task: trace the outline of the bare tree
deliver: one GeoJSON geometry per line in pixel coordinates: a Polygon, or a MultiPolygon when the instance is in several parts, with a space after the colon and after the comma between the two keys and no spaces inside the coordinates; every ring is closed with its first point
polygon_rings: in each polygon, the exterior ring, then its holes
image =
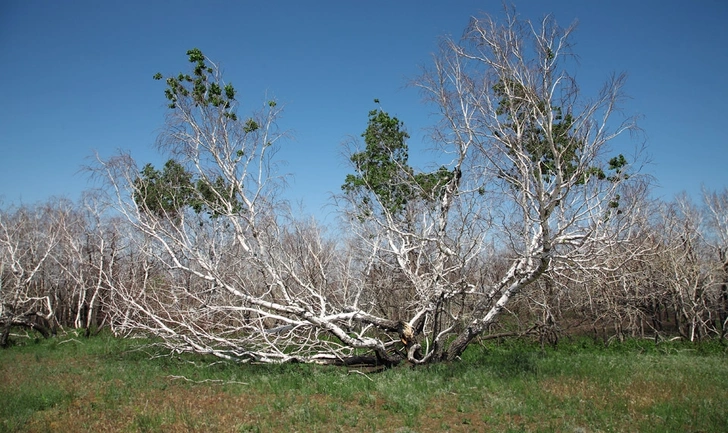
{"type": "Polygon", "coordinates": [[[160,136],[160,145],[176,159],[160,173],[148,167],[141,171],[127,154],[99,162],[96,173],[105,176],[116,199],[116,208],[126,217],[133,232],[127,237],[138,257],[135,278],[107,281],[112,287],[110,302],[114,317],[112,328],[119,333],[146,332],[163,338],[167,346],[175,350],[211,353],[220,357],[259,362],[303,361],[307,362],[344,363],[359,359],[359,351],[374,353],[385,363],[389,358],[384,342],[369,335],[370,322],[378,322],[361,310],[344,308],[357,296],[356,289],[343,277],[352,263],[325,240],[316,224],[286,219],[286,205],[275,197],[282,181],[276,170],[274,155],[283,133],[275,125],[281,109],[274,101],[267,102],[262,110],[245,119],[237,117],[234,87],[223,82],[217,67],[197,50],[189,50],[193,73],[169,77],[166,81],[170,110],[166,132],[160,136]]]}
{"type": "Polygon", "coordinates": [[[345,186],[352,238],[331,243],[316,224],[291,218],[277,194],[282,182],[273,156],[283,134],[275,124],[281,110],[273,100],[247,119],[238,114],[235,89],[223,81],[217,66],[195,49],[188,52],[194,72],[166,78],[170,112],[159,144],[174,158],[159,172],[149,165],[140,170],[128,154],[100,161],[97,173],[106,176],[118,209],[130,223],[137,278],[110,280],[114,330],[120,333],[147,332],[162,338],[169,348],[256,362],[373,363],[391,365],[406,360],[416,364],[456,359],[474,339],[487,331],[519,292],[549,272],[576,267],[586,270],[599,265],[589,256],[631,235],[623,230],[632,206],[619,198],[631,169],[622,155],[610,155],[609,140],[634,127],[631,120],[614,124],[611,117],[621,96],[622,76],[611,79],[594,100],[584,100],[567,71],[571,28],[561,29],[549,18],[535,25],[508,12],[503,25],[488,17],[472,20],[462,41],[445,40],[434,65],[417,83],[443,116],[434,136],[451,162],[430,173],[417,173],[407,165],[399,122],[382,112],[371,112],[368,139],[386,161],[376,169],[363,155],[354,159],[356,171],[345,186]],[[503,264],[500,272],[483,272],[478,266],[496,255],[503,264]],[[386,297],[386,281],[399,286],[401,296],[386,297]]]}
{"type": "Polygon", "coordinates": [[[660,254],[655,263],[659,271],[655,278],[668,294],[670,301],[669,307],[675,317],[675,324],[680,335],[690,341],[700,340],[710,335],[725,335],[725,292],[726,270],[725,262],[726,228],[726,218],[723,212],[726,208],[725,193],[710,193],[706,191],[703,196],[705,206],[701,208],[684,194],[664,207],[660,224],[656,228],[660,241],[660,254]]]}
{"type": "Polygon", "coordinates": [[[623,184],[620,197],[620,206],[631,210],[628,214],[618,213],[612,226],[611,242],[593,243],[591,251],[586,250],[569,266],[562,266],[555,270],[554,284],[560,287],[561,310],[576,333],[592,332],[594,337],[601,337],[607,341],[613,338],[638,337],[659,334],[663,331],[661,318],[665,311],[663,292],[655,276],[659,272],[655,264],[660,258],[660,238],[655,229],[655,216],[659,215],[662,203],[648,199],[649,190],[646,183],[636,182],[628,188],[623,184]]]}
{"type": "Polygon", "coordinates": [[[700,208],[684,193],[671,202],[651,202],[643,200],[639,211],[632,215],[642,215],[632,226],[632,242],[614,244],[600,254],[614,265],[584,281],[584,291],[589,297],[581,299],[582,305],[588,305],[594,325],[603,328],[605,337],[644,336],[646,332],[657,338],[677,334],[692,342],[713,335],[722,335],[725,318],[721,315],[725,308],[722,284],[725,279],[721,230],[724,218],[721,212],[721,194],[704,192],[705,207],[700,208]]]}
{"type": "Polygon", "coordinates": [[[2,284],[0,293],[3,303],[2,320],[5,344],[11,327],[34,328],[47,336],[61,328],[89,328],[103,324],[99,320],[106,273],[112,272],[117,254],[120,233],[114,226],[116,220],[105,215],[99,208],[89,209],[98,204],[88,195],[83,203],[87,211],[66,199],[51,199],[46,202],[30,206],[10,207],[0,213],[0,248],[2,284]]]}
{"type": "Polygon", "coordinates": [[[54,310],[49,293],[44,289],[43,278],[46,264],[53,260],[52,253],[58,241],[58,233],[50,228],[53,222],[49,217],[54,216],[40,207],[21,207],[0,213],[0,347],[8,346],[11,327],[24,327],[38,330],[47,336],[49,332],[48,325],[53,320],[54,310]],[[40,323],[38,319],[45,319],[40,323]]]}
{"type": "Polygon", "coordinates": [[[724,188],[722,191],[714,192],[704,191],[704,201],[706,206],[707,236],[708,243],[713,251],[717,260],[717,266],[715,266],[716,278],[719,288],[719,295],[717,301],[717,314],[722,337],[725,338],[728,333],[728,188],[724,188]]]}
{"type": "Polygon", "coordinates": [[[548,16],[540,24],[521,20],[508,10],[503,24],[490,17],[473,18],[461,41],[445,40],[433,66],[416,83],[438,108],[443,120],[435,131],[435,140],[452,159],[452,176],[444,184],[436,206],[424,206],[410,212],[418,218],[397,219],[372,184],[369,189],[380,205],[360,237],[370,251],[381,251],[408,278],[416,293],[407,324],[426,346],[412,342],[407,357],[412,362],[456,359],[473,339],[487,331],[518,293],[548,272],[555,273],[576,268],[587,273],[609,265],[594,262],[600,251],[612,244],[629,240],[628,222],[632,204],[620,199],[620,191],[636,178],[629,178],[630,168],[624,156],[611,154],[610,142],[624,132],[635,130],[634,119],[614,122],[612,118],[621,99],[624,76],[613,76],[594,99],[584,99],[567,69],[571,58],[569,39],[575,27],[561,28],[548,16]],[[508,252],[509,266],[491,282],[474,284],[468,280],[468,267],[491,240],[508,252]]]}
{"type": "Polygon", "coordinates": [[[64,248],[56,253],[55,260],[62,269],[65,276],[64,281],[70,293],[66,308],[70,311],[62,325],[75,328],[85,328],[88,336],[92,327],[103,327],[104,319],[102,302],[108,294],[108,280],[114,280],[123,242],[120,218],[108,215],[106,206],[98,195],[91,193],[86,193],[75,211],[74,224],[67,224],[61,232],[62,239],[60,244],[64,248]]]}

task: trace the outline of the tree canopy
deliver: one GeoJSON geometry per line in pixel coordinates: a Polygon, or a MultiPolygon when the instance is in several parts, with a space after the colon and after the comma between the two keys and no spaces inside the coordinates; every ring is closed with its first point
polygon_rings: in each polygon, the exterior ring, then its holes
{"type": "Polygon", "coordinates": [[[376,200],[385,211],[392,215],[400,215],[409,202],[416,200],[433,203],[438,199],[442,188],[452,179],[454,172],[443,166],[436,171],[429,173],[417,172],[409,164],[409,151],[407,141],[410,137],[404,128],[404,123],[381,109],[369,111],[367,128],[363,134],[365,149],[350,156],[350,160],[356,173],[346,175],[342,189],[346,194],[357,195],[363,214],[371,214],[372,200],[376,200]]]}

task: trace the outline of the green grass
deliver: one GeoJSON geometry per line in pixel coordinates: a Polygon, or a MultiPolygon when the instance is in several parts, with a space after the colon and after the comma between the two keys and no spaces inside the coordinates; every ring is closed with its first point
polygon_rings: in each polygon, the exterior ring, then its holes
{"type": "Polygon", "coordinates": [[[724,431],[728,421],[728,354],[724,345],[714,342],[697,345],[678,342],[658,344],[648,341],[628,341],[606,347],[587,339],[564,342],[556,349],[541,350],[537,345],[516,340],[471,347],[460,362],[413,368],[405,366],[376,373],[307,365],[238,365],[198,356],[168,356],[142,347],[142,341],[116,339],[104,334],[89,339],[64,337],[30,342],[0,351],[0,432],[28,431],[231,432],[303,431],[312,432],[434,432],[441,431],[582,432],[633,431],[656,432],[684,431],[701,432],[724,431]]]}

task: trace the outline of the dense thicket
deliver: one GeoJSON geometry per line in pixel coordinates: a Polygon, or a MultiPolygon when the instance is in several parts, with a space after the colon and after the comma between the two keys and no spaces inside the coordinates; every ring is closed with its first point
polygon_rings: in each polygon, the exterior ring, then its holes
{"type": "MultiPolygon", "coordinates": [[[[642,195],[643,218],[639,220],[639,254],[633,254],[632,246],[616,244],[600,252],[611,264],[598,275],[586,278],[575,268],[559,275],[549,275],[525,291],[524,295],[486,335],[527,334],[552,342],[565,335],[589,335],[602,339],[633,337],[668,338],[678,336],[691,341],[726,336],[728,310],[728,189],[717,192],[706,192],[698,204],[683,195],[670,202],[649,201],[642,195]]],[[[150,280],[183,286],[201,283],[165,269],[164,263],[150,262],[132,239],[129,227],[118,218],[105,213],[94,200],[87,198],[76,204],[63,199],[22,206],[4,206],[0,213],[0,250],[2,261],[1,320],[3,344],[8,344],[9,332],[33,328],[47,336],[61,328],[97,328],[125,318],[123,310],[114,305],[109,284],[122,280],[125,287],[141,286],[150,280]]],[[[376,312],[399,320],[400,308],[411,294],[411,289],[401,276],[373,268],[371,274],[372,302],[376,301],[376,312]]],[[[321,237],[319,256],[351,255],[348,244],[335,242],[312,223],[304,233],[290,234],[287,247],[297,252],[301,267],[311,258],[297,236],[321,237]]],[[[469,269],[468,278],[474,284],[500,272],[509,254],[505,248],[482,255],[469,269]]],[[[330,272],[347,272],[345,268],[330,272]]]]}

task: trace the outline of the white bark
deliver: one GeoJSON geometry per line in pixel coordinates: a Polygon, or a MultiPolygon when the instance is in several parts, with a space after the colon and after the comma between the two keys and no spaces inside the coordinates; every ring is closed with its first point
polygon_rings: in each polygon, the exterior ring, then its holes
{"type": "MultiPolygon", "coordinates": [[[[629,120],[610,128],[624,79],[612,79],[592,102],[584,102],[566,69],[571,29],[560,29],[550,18],[536,26],[508,14],[503,26],[488,18],[473,21],[462,41],[446,41],[434,67],[417,82],[442,115],[434,139],[449,158],[452,175],[435,200],[412,200],[401,215],[394,215],[376,196],[370,197],[374,211],[370,218],[351,217],[353,240],[328,243],[317,225],[288,218],[284,203],[275,198],[281,181],[273,158],[282,133],[275,128],[280,109],[273,103],[251,117],[259,128],[246,128],[245,118],[234,122],[225,109],[179,96],[160,143],[200,179],[214,186],[213,197],[200,197],[212,216],[183,209],[162,215],[131,199],[138,191],[138,169],[128,154],[99,163],[100,172],[106,175],[120,211],[134,228],[132,249],[139,255],[138,278],[123,281],[107,279],[115,312],[114,329],[120,333],[145,332],[161,337],[169,348],[247,361],[348,363],[361,361],[393,364],[405,358],[416,364],[457,358],[473,339],[486,331],[515,297],[543,274],[576,261],[596,243],[617,242],[617,213],[613,205],[629,167],[607,179],[596,174],[595,167],[608,171],[609,141],[633,126],[629,120]],[[479,270],[491,249],[507,255],[510,261],[501,275],[489,275],[479,270]],[[574,116],[566,131],[559,130],[560,115],[574,116]],[[538,133],[538,152],[531,148],[538,133]],[[545,151],[550,159],[533,154],[545,151]],[[500,94],[493,88],[504,84],[500,94]]],[[[223,84],[216,67],[207,79],[223,84]]]]}
{"type": "Polygon", "coordinates": [[[38,283],[42,278],[42,271],[46,262],[52,260],[52,253],[58,241],[58,233],[46,227],[50,222],[43,219],[40,209],[20,208],[12,212],[0,212],[0,292],[0,345],[7,346],[9,332],[12,326],[37,327],[36,317],[52,321],[54,312],[50,297],[38,283]]]}

